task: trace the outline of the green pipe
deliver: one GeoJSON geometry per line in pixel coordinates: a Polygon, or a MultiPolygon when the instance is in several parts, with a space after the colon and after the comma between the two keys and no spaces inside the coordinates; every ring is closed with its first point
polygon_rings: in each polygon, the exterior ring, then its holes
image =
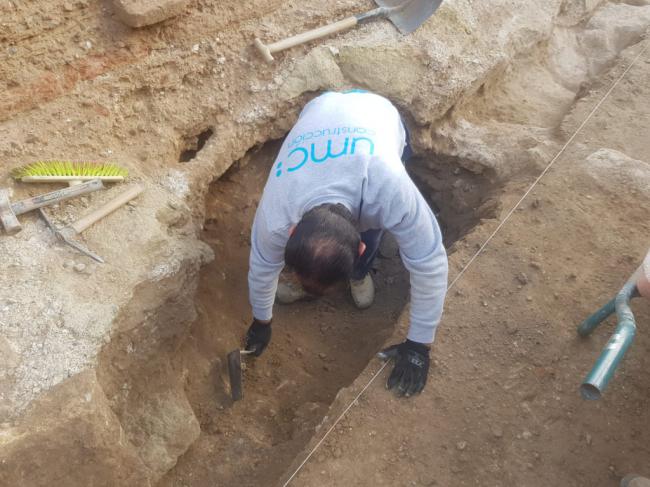
{"type": "Polygon", "coordinates": [[[578,328],[578,332],[582,337],[589,335],[600,323],[606,319],[612,314],[614,313],[616,309],[615,305],[616,299],[614,298],[585,320],[581,324],[578,328]]]}
{"type": "Polygon", "coordinates": [[[637,296],[636,281],[637,273],[635,273],[617,295],[615,299],[606,305],[580,325],[578,332],[583,336],[589,333],[603,320],[612,313],[605,314],[614,301],[618,324],[614,333],[602,351],[594,366],[585,379],[580,388],[581,394],[584,399],[593,400],[600,399],[619,363],[634,340],[636,330],[635,319],[629,304],[631,299],[637,296]]]}

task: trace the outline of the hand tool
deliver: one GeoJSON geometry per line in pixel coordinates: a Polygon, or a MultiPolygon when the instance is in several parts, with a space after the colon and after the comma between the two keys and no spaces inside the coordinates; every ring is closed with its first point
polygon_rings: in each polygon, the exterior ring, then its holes
{"type": "Polygon", "coordinates": [[[227,356],[228,369],[230,382],[231,394],[233,401],[241,400],[243,396],[241,359],[242,355],[248,355],[254,353],[254,350],[241,350],[237,349],[229,353],[227,356]]]}
{"type": "Polygon", "coordinates": [[[97,209],[73,223],[59,229],[53,223],[45,212],[41,209],[41,214],[58,239],[100,263],[104,263],[104,260],[73,239],[77,235],[101,219],[136,197],[144,191],[144,187],[138,184],[121,193],[97,209]]]}
{"type": "Polygon", "coordinates": [[[71,187],[44,194],[11,204],[6,190],[0,190],[0,219],[8,234],[15,234],[21,230],[21,226],[16,217],[18,215],[63,201],[71,198],[80,196],[103,188],[103,183],[99,180],[93,180],[88,182],[71,187]]]}
{"type": "Polygon", "coordinates": [[[274,60],[272,54],[342,31],[350,29],[362,22],[376,18],[387,18],[397,27],[402,34],[407,35],[414,31],[433,15],[443,0],[376,0],[374,1],[380,7],[368,12],[352,16],[332,24],[325,26],[267,45],[265,45],[259,38],[255,38],[254,45],[269,64],[274,60]]]}
{"type": "Polygon", "coordinates": [[[64,243],[72,247],[96,261],[100,263],[104,263],[104,260],[99,256],[61,232],[55,225],[43,208],[39,208],[39,212],[49,227],[53,232],[57,238],[64,243]]]}
{"type": "Polygon", "coordinates": [[[47,183],[64,182],[72,186],[88,180],[99,179],[105,182],[120,182],[124,180],[128,174],[127,170],[117,165],[109,163],[79,162],[59,161],[41,161],[18,167],[12,171],[12,177],[22,182],[29,183],[47,183]]]}

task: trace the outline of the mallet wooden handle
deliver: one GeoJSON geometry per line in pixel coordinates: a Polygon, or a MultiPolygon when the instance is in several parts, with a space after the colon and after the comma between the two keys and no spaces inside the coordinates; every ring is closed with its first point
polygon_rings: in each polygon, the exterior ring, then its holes
{"type": "Polygon", "coordinates": [[[96,179],[85,183],[44,194],[14,203],[10,206],[16,215],[23,214],[36,209],[54,204],[64,200],[83,195],[103,188],[102,180],[96,179]]]}
{"type": "Polygon", "coordinates": [[[138,184],[130,188],[105,204],[101,207],[97,209],[68,226],[68,228],[72,228],[77,234],[82,232],[89,227],[101,219],[136,197],[144,191],[144,186],[138,184]]]}
{"type": "Polygon", "coordinates": [[[352,16],[335,23],[312,30],[283,40],[267,45],[263,44],[260,39],[255,39],[255,46],[268,63],[274,60],[272,54],[303,44],[307,42],[331,35],[355,27],[358,23],[358,17],[352,16]]]}

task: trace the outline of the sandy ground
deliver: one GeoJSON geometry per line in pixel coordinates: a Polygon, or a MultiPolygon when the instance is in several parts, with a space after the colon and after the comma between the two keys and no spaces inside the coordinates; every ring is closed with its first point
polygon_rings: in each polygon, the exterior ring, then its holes
{"type": "MultiPolygon", "coordinates": [[[[362,85],[391,97],[404,111],[420,153],[410,170],[440,217],[451,252],[452,276],[461,269],[521,194],[582,121],[636,52],[650,17],[649,2],[530,2],[515,16],[513,2],[450,0],[426,26],[404,40],[385,22],[364,26],[319,48],[301,47],[281,55],[275,65],[262,64],[250,44],[255,35],[272,40],[373,5],[369,2],[229,2],[193,1],[178,18],[146,29],[131,30],[117,21],[108,1],[0,2],[0,146],[2,181],[18,198],[38,190],[12,183],[7,171],[18,164],[51,157],[118,161],[149,186],[144,200],[87,232],[84,243],[121,264],[79,272],[61,269],[63,263],[79,257],[53,243],[35,217],[24,217],[24,240],[6,241],[14,254],[0,280],[8,283],[18,268],[26,291],[0,296],[2,333],[18,333],[22,341],[0,339],[0,385],[12,394],[0,393],[0,445],[18,467],[0,461],[0,480],[21,478],[26,487],[65,478],[69,485],[135,485],[190,486],[281,485],[380,365],[372,356],[383,344],[403,339],[408,280],[389,241],[377,263],[377,306],[362,313],[354,309],[344,288],[322,300],[277,309],[273,347],[245,371],[245,400],[233,406],[229,398],[223,359],[240,342],[249,320],[245,272],[250,221],[275,150],[304,102],[322,90],[362,85]],[[75,292],[115,308],[117,319],[102,311],[101,331],[91,336],[75,292]],[[79,328],[73,339],[53,340],[58,347],[37,347],[40,335],[57,338],[59,326],[47,317],[52,309],[79,328]],[[45,397],[32,417],[15,430],[13,421],[34,398],[45,397]],[[196,272],[211,256],[201,240],[212,248],[217,260],[196,272]],[[64,296],[66,308],[51,304],[64,296]]],[[[580,135],[450,293],[433,360],[430,383],[422,397],[399,401],[383,390],[386,369],[293,480],[293,485],[614,486],[622,475],[633,470],[650,475],[647,338],[642,330],[650,315],[647,301],[634,304],[641,332],[602,402],[584,403],[576,389],[612,330],[611,321],[588,340],[577,340],[574,326],[612,295],[639,262],[649,245],[648,166],[650,115],[650,58],[647,51],[580,135]]],[[[60,208],[56,216],[63,223],[109,195],[60,208]]]]}
{"type": "MultiPolygon", "coordinates": [[[[639,331],[637,339],[601,402],[586,402],[579,397],[578,386],[614,329],[611,320],[587,340],[576,337],[576,325],[613,295],[640,262],[650,242],[650,207],[647,202],[650,179],[649,163],[623,159],[619,166],[611,155],[608,164],[599,167],[589,156],[602,148],[616,149],[635,159],[647,160],[650,123],[649,83],[650,57],[647,50],[556,164],[524,202],[451,291],[433,355],[436,362],[427,391],[413,401],[397,400],[381,388],[385,373],[367,390],[290,485],[550,486],[614,486],[628,472],[650,473],[648,386],[648,336],[642,332],[650,317],[648,301],[634,302],[639,331]]],[[[623,62],[570,114],[563,124],[564,138],[572,133],[625,67],[623,62]]],[[[459,244],[460,251],[451,257],[456,274],[497,223],[486,223],[459,244]]],[[[375,361],[354,385],[347,399],[368,382],[368,375],[379,368],[375,361]]],[[[647,42],[626,53],[626,64],[647,42]]],[[[347,404],[343,399],[335,411],[347,404]]]]}

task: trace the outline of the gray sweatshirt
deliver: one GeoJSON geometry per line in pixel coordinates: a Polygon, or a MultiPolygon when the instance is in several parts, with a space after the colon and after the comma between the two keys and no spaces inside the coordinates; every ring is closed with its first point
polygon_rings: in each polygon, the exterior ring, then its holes
{"type": "Polygon", "coordinates": [[[341,203],[357,216],[360,231],[383,228],[392,234],[398,243],[402,260],[410,274],[411,298],[409,339],[422,343],[432,343],[441,316],[447,287],[447,258],[438,224],[430,208],[406,172],[401,157],[405,144],[405,131],[397,110],[386,98],[367,92],[329,93],[317,97],[305,106],[298,121],[287,137],[271,170],[252,227],[249,279],[249,295],[254,317],[261,320],[271,319],[278,277],[284,265],[284,252],[290,228],[298,223],[304,213],[316,206],[327,203],[341,203]]]}

